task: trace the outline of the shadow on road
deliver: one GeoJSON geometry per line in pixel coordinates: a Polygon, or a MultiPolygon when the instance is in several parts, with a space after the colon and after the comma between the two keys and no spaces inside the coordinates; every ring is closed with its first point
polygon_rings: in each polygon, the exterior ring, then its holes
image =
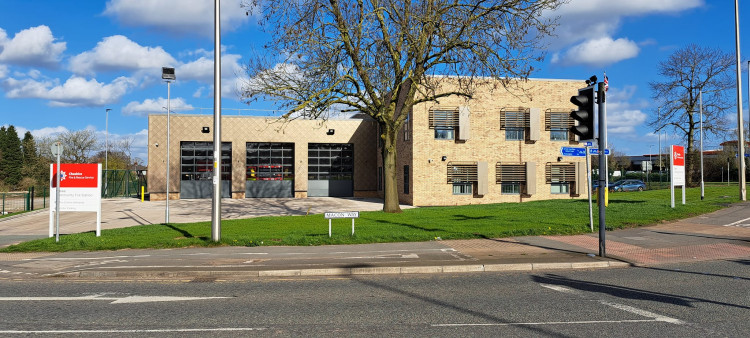
{"type": "MultiPolygon", "coordinates": [[[[742,309],[750,309],[748,306],[739,305],[699,298],[675,295],[608,284],[571,279],[563,276],[552,274],[547,274],[543,276],[531,276],[535,282],[546,284],[564,286],[573,289],[589,292],[605,294],[619,298],[626,299],[651,301],[688,307],[694,307],[692,303],[707,303],[742,309]]],[[[678,271],[662,269],[653,269],[668,272],[683,272],[678,271]]],[[[649,270],[654,268],[645,268],[649,270]]]]}
{"type": "MultiPolygon", "coordinates": [[[[531,325],[517,323],[494,315],[453,304],[445,300],[418,294],[414,292],[403,290],[399,288],[374,281],[357,278],[352,276],[353,280],[367,286],[378,289],[394,293],[400,296],[403,296],[430,304],[438,306],[445,309],[483,319],[491,323],[504,324],[511,324],[515,327],[523,328],[532,332],[532,335],[539,336],[570,337],[557,332],[531,325]]],[[[423,289],[428,292],[430,289],[423,289]]]]}

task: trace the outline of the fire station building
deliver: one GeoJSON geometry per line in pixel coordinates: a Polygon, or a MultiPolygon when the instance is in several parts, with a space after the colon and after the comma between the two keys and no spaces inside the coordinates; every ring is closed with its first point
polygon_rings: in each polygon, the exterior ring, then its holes
{"type": "MultiPolygon", "coordinates": [[[[532,79],[517,82],[508,88],[480,88],[471,100],[453,96],[415,106],[397,140],[397,174],[400,203],[419,206],[478,204],[586,197],[586,170],[584,157],[562,157],[560,147],[578,145],[568,128],[574,124],[568,113],[575,108],[568,100],[585,84],[581,81],[532,79]]],[[[222,119],[221,174],[222,196],[228,198],[377,197],[383,197],[383,167],[377,122],[361,115],[346,119],[279,121],[276,117],[231,116],[223,114],[222,119]]],[[[162,114],[149,115],[148,158],[148,187],[151,200],[165,200],[167,160],[170,164],[170,199],[211,198],[213,186],[213,115],[170,114],[170,151],[167,159],[167,116],[162,114]]],[[[452,81],[447,77],[442,90],[451,90],[452,81]]]]}

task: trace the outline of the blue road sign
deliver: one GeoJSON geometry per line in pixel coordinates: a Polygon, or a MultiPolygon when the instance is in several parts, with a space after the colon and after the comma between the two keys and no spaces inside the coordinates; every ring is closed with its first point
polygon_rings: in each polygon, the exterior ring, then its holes
{"type": "MultiPolygon", "coordinates": [[[[593,148],[589,149],[591,155],[599,155],[599,149],[597,148],[593,148]]],[[[605,149],[605,155],[610,155],[610,151],[609,149],[605,149]]]]}
{"type": "Polygon", "coordinates": [[[560,153],[564,156],[583,157],[587,156],[586,155],[585,148],[569,147],[561,147],[560,153]]]}
{"type": "Polygon", "coordinates": [[[589,141],[587,142],[585,142],[585,146],[588,147],[589,147],[593,146],[593,142],[589,141]]]}
{"type": "MultiPolygon", "coordinates": [[[[744,157],[750,157],[750,153],[746,153],[745,152],[744,157]]],[[[738,158],[738,154],[736,152],[735,157],[736,158],[738,158]]]]}

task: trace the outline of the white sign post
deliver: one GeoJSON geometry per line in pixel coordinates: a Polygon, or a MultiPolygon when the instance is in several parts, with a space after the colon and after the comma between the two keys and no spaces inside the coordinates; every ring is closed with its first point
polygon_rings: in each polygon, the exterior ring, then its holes
{"type": "Polygon", "coordinates": [[[57,234],[58,242],[59,240],[59,220],[57,223],[57,230],[54,230],[53,213],[56,219],[59,219],[59,212],[64,211],[96,212],[96,237],[101,236],[101,164],[50,164],[50,203],[59,206],[54,209],[50,208],[50,222],[49,237],[53,237],[53,232],[57,234]]]}
{"type": "Polygon", "coordinates": [[[352,235],[354,235],[355,228],[354,227],[355,224],[354,219],[359,217],[359,211],[355,212],[328,212],[324,213],[325,219],[328,219],[329,231],[329,239],[332,235],[331,224],[331,219],[335,219],[352,218],[352,235]]]}
{"type": "Polygon", "coordinates": [[[674,191],[676,186],[682,186],[682,204],[684,205],[686,200],[685,195],[685,154],[683,146],[671,145],[670,178],[671,207],[675,209],[675,204],[674,191]]]}

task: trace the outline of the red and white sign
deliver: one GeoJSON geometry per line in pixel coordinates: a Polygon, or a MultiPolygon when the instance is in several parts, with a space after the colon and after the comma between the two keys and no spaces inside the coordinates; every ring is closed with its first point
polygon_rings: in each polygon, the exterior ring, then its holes
{"type": "MultiPolygon", "coordinates": [[[[101,164],[96,163],[92,164],[72,164],[64,163],[60,165],[60,206],[59,211],[72,211],[97,212],[97,222],[96,235],[100,236],[101,202],[101,164]]],[[[50,164],[50,238],[53,234],[53,217],[55,210],[57,190],[57,164],[50,164]]]]}
{"type": "Polygon", "coordinates": [[[671,158],[670,171],[672,178],[671,178],[673,186],[685,186],[685,154],[683,146],[671,145],[671,158]]]}
{"type": "MultiPolygon", "coordinates": [[[[99,171],[98,164],[61,164],[61,171],[60,184],[61,188],[95,188],[99,186],[99,171]]],[[[56,185],[56,177],[57,165],[52,163],[52,171],[50,187],[55,189],[56,185]]]]}

